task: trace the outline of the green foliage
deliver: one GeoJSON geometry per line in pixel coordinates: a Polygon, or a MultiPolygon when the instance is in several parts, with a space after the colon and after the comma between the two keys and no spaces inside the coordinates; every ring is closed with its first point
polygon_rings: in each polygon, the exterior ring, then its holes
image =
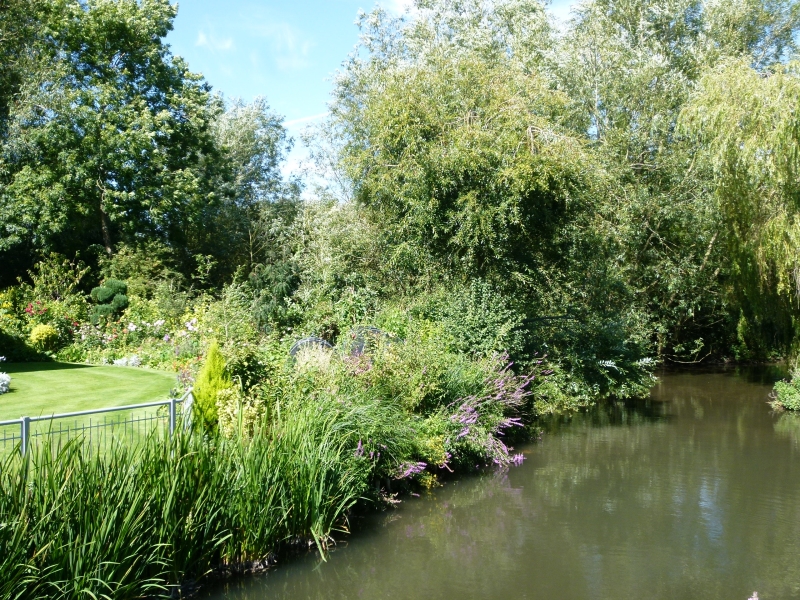
{"type": "Polygon", "coordinates": [[[109,320],[115,316],[119,316],[128,305],[127,290],[127,284],[122,281],[114,279],[106,279],[102,285],[91,289],[91,297],[97,304],[92,308],[91,315],[91,319],[92,323],[96,324],[102,320],[109,320]]]}
{"type": "Polygon", "coordinates": [[[787,410],[796,411],[800,410],[800,374],[795,371],[789,381],[780,381],[775,384],[772,404],[774,408],[781,408],[787,410]]]}
{"type": "Polygon", "coordinates": [[[431,276],[514,278],[524,280],[563,251],[562,227],[585,207],[603,173],[593,171],[593,157],[584,151],[581,142],[562,130],[553,115],[563,108],[564,98],[549,90],[543,77],[471,56],[450,56],[443,48],[409,66],[364,72],[354,67],[351,77],[367,81],[340,83],[340,95],[332,108],[331,124],[347,142],[340,161],[353,184],[355,200],[369,209],[368,218],[380,221],[383,235],[402,241],[392,252],[412,257],[412,274],[434,271],[431,276]]]}
{"type": "Polygon", "coordinates": [[[199,153],[214,157],[209,123],[218,109],[198,77],[190,74],[181,60],[172,57],[162,39],[170,28],[176,9],[164,0],[144,3],[101,0],[88,3],[68,1],[47,12],[43,26],[57,33],[44,38],[37,49],[46,59],[23,85],[21,94],[27,101],[14,104],[16,110],[9,116],[9,135],[1,157],[6,188],[1,206],[5,229],[4,250],[33,241],[41,247],[76,248],[76,243],[99,242],[110,253],[116,240],[142,234],[176,240],[187,239],[191,211],[199,212],[212,195],[206,173],[215,161],[201,161],[199,153]],[[38,86],[39,76],[47,79],[51,85],[38,86]]]}
{"type": "Polygon", "coordinates": [[[232,387],[232,381],[226,367],[225,359],[221,352],[217,342],[213,341],[208,347],[203,365],[195,379],[193,392],[195,399],[196,412],[200,417],[205,427],[213,429],[217,424],[218,420],[217,407],[218,393],[232,387]]]}
{"type": "Polygon", "coordinates": [[[259,244],[254,232],[261,206],[277,199],[297,197],[298,183],[284,182],[278,169],[291,145],[279,119],[262,98],[250,104],[234,103],[226,107],[199,75],[190,72],[182,59],[173,56],[164,40],[178,10],[166,0],[104,0],[19,3],[15,1],[3,4],[0,36],[3,40],[0,103],[0,255],[9,268],[0,275],[0,285],[8,285],[35,262],[37,253],[58,250],[69,255],[89,249],[98,263],[97,250],[109,257],[123,245],[136,247],[157,244],[170,248],[175,263],[184,274],[190,273],[196,255],[212,255],[219,265],[212,284],[230,277],[242,262],[263,260],[253,248],[259,244]]]}
{"type": "Polygon", "coordinates": [[[36,349],[40,351],[51,351],[55,350],[59,337],[58,331],[51,325],[47,324],[39,324],[34,326],[30,334],[29,339],[30,344],[36,349]]]}
{"type": "MultiPolygon", "coordinates": [[[[795,62],[774,66],[766,73],[759,72],[744,60],[728,60],[706,74],[696,95],[684,111],[682,125],[687,134],[692,135],[702,144],[702,156],[711,165],[716,181],[716,194],[725,226],[725,242],[731,259],[735,281],[734,293],[747,323],[737,326],[740,340],[745,329],[753,347],[764,346],[785,352],[791,347],[794,334],[792,320],[798,316],[796,299],[798,287],[797,255],[800,248],[800,215],[796,203],[797,148],[800,144],[794,107],[800,98],[799,64],[795,62]]],[[[765,354],[763,350],[754,354],[760,358],[765,354]]]]}
{"type": "Polygon", "coordinates": [[[454,341],[454,347],[461,353],[488,357],[498,353],[507,353],[517,360],[523,357],[526,346],[524,326],[524,313],[519,306],[513,306],[512,299],[496,290],[488,283],[479,279],[472,279],[467,286],[454,288],[443,298],[437,311],[438,319],[454,341]]]}

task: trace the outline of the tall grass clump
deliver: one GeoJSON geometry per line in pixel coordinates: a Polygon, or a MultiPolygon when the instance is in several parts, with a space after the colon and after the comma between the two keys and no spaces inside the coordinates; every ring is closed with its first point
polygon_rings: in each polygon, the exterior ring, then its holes
{"type": "Polygon", "coordinates": [[[90,454],[78,440],[59,448],[34,445],[26,458],[11,455],[3,461],[0,476],[0,596],[4,598],[133,598],[173,594],[219,569],[261,560],[289,544],[314,543],[323,548],[333,530],[344,525],[348,510],[371,491],[370,480],[410,443],[410,430],[394,427],[391,407],[323,396],[312,400],[289,399],[272,410],[270,421],[251,439],[201,436],[184,432],[167,442],[155,434],[135,447],[116,444],[106,452],[90,454]],[[384,452],[379,456],[362,451],[366,440],[384,452]]]}

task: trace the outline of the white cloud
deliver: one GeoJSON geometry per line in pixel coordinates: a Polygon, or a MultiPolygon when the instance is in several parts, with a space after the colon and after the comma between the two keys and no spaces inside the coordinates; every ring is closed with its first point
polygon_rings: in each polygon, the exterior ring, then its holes
{"type": "Polygon", "coordinates": [[[310,40],[304,38],[300,32],[287,23],[272,23],[264,25],[259,25],[252,28],[257,34],[269,40],[273,58],[279,69],[284,70],[301,69],[309,66],[309,57],[313,44],[310,40]]]}
{"type": "Polygon", "coordinates": [[[403,14],[408,11],[413,12],[415,9],[415,4],[414,0],[387,0],[384,3],[386,9],[390,11],[394,12],[398,14],[403,14]]]}
{"type": "Polygon", "coordinates": [[[234,45],[232,38],[220,39],[211,34],[207,34],[202,30],[200,29],[195,45],[199,47],[204,47],[216,51],[225,51],[233,49],[234,45]]]}
{"type": "Polygon", "coordinates": [[[319,114],[303,117],[287,121],[283,123],[284,127],[288,128],[320,119],[325,117],[329,115],[328,111],[319,114]]]}

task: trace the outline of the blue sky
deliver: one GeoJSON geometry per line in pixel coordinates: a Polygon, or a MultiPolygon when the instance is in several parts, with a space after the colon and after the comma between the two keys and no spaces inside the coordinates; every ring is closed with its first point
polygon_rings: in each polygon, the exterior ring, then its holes
{"type": "MultiPolygon", "coordinates": [[[[310,122],[324,115],[331,90],[331,77],[352,50],[358,39],[358,30],[354,22],[360,9],[369,10],[379,3],[388,10],[399,12],[412,4],[411,0],[282,0],[180,0],[173,31],[166,38],[173,52],[187,60],[192,71],[202,73],[213,88],[230,98],[237,97],[249,101],[258,96],[266,97],[274,111],[284,116],[288,132],[295,137],[310,122]]],[[[565,18],[574,0],[553,0],[550,7],[555,16],[565,18]]],[[[297,144],[283,170],[292,172],[305,154],[304,149],[297,144]]]]}
{"type": "MultiPolygon", "coordinates": [[[[248,101],[260,95],[267,98],[273,109],[284,116],[292,129],[303,119],[324,113],[331,88],[330,76],[341,64],[357,42],[358,30],[354,23],[359,9],[369,10],[377,3],[372,0],[181,0],[174,29],[167,38],[174,53],[185,58],[193,71],[202,73],[215,89],[230,97],[238,97],[248,101]]],[[[384,0],[380,3],[390,10],[402,10],[411,0],[384,0]]],[[[565,15],[571,0],[556,0],[551,7],[556,14],[565,15]]]]}

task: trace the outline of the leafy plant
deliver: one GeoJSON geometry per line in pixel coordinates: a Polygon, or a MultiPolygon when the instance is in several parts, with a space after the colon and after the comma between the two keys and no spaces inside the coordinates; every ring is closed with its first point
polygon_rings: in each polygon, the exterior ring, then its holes
{"type": "Polygon", "coordinates": [[[106,279],[102,285],[92,289],[91,294],[92,299],[97,303],[92,309],[91,316],[92,322],[96,324],[101,321],[120,315],[124,309],[128,307],[127,288],[127,284],[122,281],[114,279],[106,279]]]}
{"type": "Polygon", "coordinates": [[[59,334],[55,327],[49,324],[37,324],[32,330],[29,337],[30,344],[39,351],[51,351],[55,350],[59,339],[59,334]]]}
{"type": "Polygon", "coordinates": [[[779,381],[775,384],[771,403],[774,408],[780,408],[793,411],[800,411],[800,374],[796,370],[788,381],[779,381]]]}
{"type": "Polygon", "coordinates": [[[216,428],[218,421],[218,415],[217,404],[219,393],[232,387],[232,381],[226,367],[225,359],[217,342],[213,341],[208,347],[203,365],[195,380],[193,393],[195,398],[195,404],[197,412],[206,428],[211,429],[216,428]]]}

